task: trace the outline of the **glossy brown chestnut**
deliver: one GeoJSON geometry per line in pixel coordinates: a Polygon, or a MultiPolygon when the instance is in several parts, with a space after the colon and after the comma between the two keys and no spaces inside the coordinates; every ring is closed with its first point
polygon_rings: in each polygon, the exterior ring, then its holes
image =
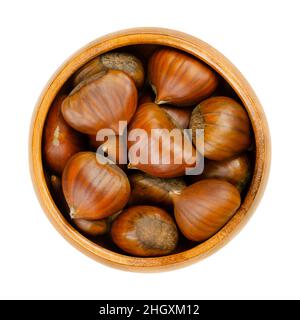
{"type": "Polygon", "coordinates": [[[167,105],[165,105],[161,106],[161,108],[170,115],[177,125],[183,129],[185,129],[189,127],[190,115],[191,117],[192,110],[189,108],[178,108],[167,105]]]}
{"type": "Polygon", "coordinates": [[[113,223],[111,231],[112,239],[116,245],[126,252],[136,256],[141,256],[145,257],[166,255],[174,251],[178,241],[178,234],[175,222],[173,220],[167,212],[157,207],[149,206],[134,206],[136,207],[131,207],[121,213],[113,223]]]}
{"type": "Polygon", "coordinates": [[[195,183],[182,190],[181,192],[171,192],[171,196],[173,200],[174,204],[175,219],[179,228],[186,238],[190,240],[202,242],[212,236],[227,223],[237,210],[239,208],[241,200],[239,190],[227,181],[212,179],[207,179],[195,183]]]}
{"type": "MultiPolygon", "coordinates": [[[[192,109],[190,108],[181,108],[175,107],[168,105],[161,105],[160,107],[171,117],[177,126],[183,129],[185,129],[189,127],[190,115],[191,117],[192,109]]],[[[139,105],[141,105],[145,103],[153,102],[154,99],[152,97],[148,92],[144,92],[139,99],[139,105]]]]}
{"type": "Polygon", "coordinates": [[[243,154],[236,157],[228,159],[222,161],[218,161],[210,160],[206,159],[203,173],[198,176],[190,176],[194,182],[205,179],[219,179],[226,180],[235,186],[241,193],[247,185],[250,179],[251,175],[251,167],[249,158],[247,154],[243,154]]]}
{"type": "Polygon", "coordinates": [[[98,220],[111,215],[121,210],[128,202],[130,194],[130,185],[126,175],[117,165],[109,163],[102,163],[103,159],[96,157],[96,154],[92,152],[80,152],[72,157],[68,162],[63,172],[62,181],[63,190],[65,197],[70,209],[70,216],[74,219],[79,219],[98,220]]]}
{"type": "Polygon", "coordinates": [[[199,150],[203,149],[205,157],[212,160],[223,160],[235,156],[248,148],[251,142],[251,125],[246,110],[237,102],[230,98],[221,96],[219,97],[212,97],[200,103],[192,112],[190,123],[190,127],[193,131],[193,140],[194,144],[199,150]],[[195,135],[195,129],[204,129],[204,146],[200,143],[196,146],[195,135]]]}
{"type": "Polygon", "coordinates": [[[99,220],[94,220],[78,219],[74,219],[73,222],[78,229],[82,232],[88,235],[95,236],[97,236],[105,234],[109,232],[110,230],[110,226],[111,222],[110,221],[110,217],[99,220]]]}
{"type": "Polygon", "coordinates": [[[65,97],[66,96],[59,96],[54,102],[50,109],[46,119],[44,132],[43,137],[43,154],[45,161],[47,165],[51,171],[57,174],[61,174],[66,163],[69,158],[74,154],[84,149],[85,144],[85,140],[81,134],[69,126],[64,119],[61,113],[61,105],[65,97]]]}
{"type": "Polygon", "coordinates": [[[107,69],[102,63],[99,57],[96,57],[88,62],[77,71],[74,76],[73,81],[73,86],[75,87],[81,82],[89,78],[90,77],[95,75],[103,71],[107,70],[107,69]]]}
{"type": "Polygon", "coordinates": [[[182,178],[173,178],[165,179],[154,177],[142,172],[134,172],[129,176],[129,180],[131,185],[131,191],[130,204],[147,204],[154,205],[152,204],[160,205],[164,207],[172,207],[173,203],[169,193],[170,191],[174,192],[178,192],[187,186],[182,178]]]}
{"type": "Polygon", "coordinates": [[[187,54],[172,48],[165,47],[156,51],[149,60],[148,69],[148,74],[150,83],[156,95],[155,103],[160,104],[170,104],[180,106],[190,106],[199,102],[213,93],[217,86],[217,78],[215,74],[212,70],[199,60],[187,54]]]}
{"type": "MultiPolygon", "coordinates": [[[[80,231],[84,233],[89,235],[96,236],[108,233],[110,230],[111,221],[112,221],[111,216],[104,219],[97,220],[74,219],[73,222],[80,231]]],[[[56,205],[57,205],[61,212],[65,213],[69,213],[69,208],[63,194],[61,178],[52,174],[50,178],[51,187],[56,205]]]]}
{"type": "Polygon", "coordinates": [[[82,81],[106,69],[120,70],[124,72],[132,78],[138,88],[142,87],[144,82],[144,70],[142,62],[135,56],[129,53],[121,52],[109,52],[95,58],[82,67],[75,75],[73,82],[75,86],[79,84],[82,81]]]}
{"type": "MultiPolygon", "coordinates": [[[[174,121],[178,127],[185,129],[189,127],[190,115],[191,117],[192,109],[190,108],[181,108],[175,107],[168,105],[161,105],[160,107],[169,114],[174,121]]],[[[152,98],[152,93],[147,90],[145,90],[142,94],[139,99],[139,105],[146,103],[155,101],[154,100],[153,96],[152,98]]]]}
{"type": "Polygon", "coordinates": [[[128,168],[133,169],[138,169],[153,176],[164,178],[171,178],[181,176],[185,174],[185,169],[195,166],[198,154],[188,138],[176,125],[170,116],[162,109],[157,105],[153,103],[145,103],[139,107],[130,124],[128,134],[129,140],[133,130],[138,129],[142,129],[148,134],[143,136],[137,141],[128,141],[129,153],[128,152],[129,162],[128,168]],[[181,139],[181,143],[176,139],[167,139],[167,135],[174,129],[181,139]],[[141,161],[137,155],[138,154],[148,154],[147,161],[141,161]],[[152,154],[152,145],[158,145],[160,151],[156,154],[152,154]],[[162,133],[163,135],[162,140],[157,133],[157,135],[151,134],[153,129],[161,129],[158,133],[162,133]],[[164,135],[162,128],[166,130],[164,135]],[[191,148],[183,147],[189,145],[191,148]],[[156,157],[156,161],[152,160],[156,157]]]}
{"type": "Polygon", "coordinates": [[[100,129],[112,129],[115,133],[119,134],[119,121],[125,121],[129,122],[133,115],[136,109],[137,99],[137,89],[132,79],[122,71],[114,70],[107,70],[92,76],[78,84],[64,101],[62,105],[62,112],[65,119],[72,127],[81,132],[88,134],[96,135],[100,129]]]}

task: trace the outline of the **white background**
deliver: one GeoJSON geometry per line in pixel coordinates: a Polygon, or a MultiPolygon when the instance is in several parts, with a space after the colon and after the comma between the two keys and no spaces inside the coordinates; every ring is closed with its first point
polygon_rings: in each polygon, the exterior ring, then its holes
{"type": "Polygon", "coordinates": [[[1,209],[0,230],[0,298],[20,298],[147,299],[189,299],[300,298],[300,206],[299,144],[300,112],[299,94],[300,54],[299,35],[300,25],[298,1],[164,1],[160,0],[142,1],[0,1],[0,121],[1,125],[0,188],[1,209]],[[225,247],[209,258],[186,268],[170,272],[147,274],[131,273],[117,270],[98,264],[75,249],[56,232],[44,214],[33,191],[28,168],[28,139],[30,120],[35,103],[45,83],[60,64],[75,51],[95,38],[117,30],[136,26],[157,26],[177,29],[205,40],[224,54],[238,67],[252,85],[263,105],[269,122],[273,145],[271,174],[266,192],[254,216],[238,236],[225,247]]]}

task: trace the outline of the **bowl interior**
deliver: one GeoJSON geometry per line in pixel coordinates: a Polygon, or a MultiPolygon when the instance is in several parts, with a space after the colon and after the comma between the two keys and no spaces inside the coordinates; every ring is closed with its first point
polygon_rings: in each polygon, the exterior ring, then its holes
{"type": "Polygon", "coordinates": [[[150,268],[173,267],[206,256],[226,243],[241,227],[248,219],[259,199],[259,190],[264,184],[262,180],[265,169],[265,145],[263,129],[264,122],[257,121],[257,114],[262,114],[261,119],[264,120],[260,105],[251,88],[235,67],[217,51],[201,41],[185,35],[169,32],[164,33],[147,32],[142,39],[139,32],[133,32],[130,39],[130,33],[126,33],[126,40],[122,34],[118,37],[114,35],[96,41],[80,51],[67,61],[55,75],[46,88],[39,101],[33,119],[31,139],[31,164],[32,174],[36,190],[42,204],[48,216],[57,229],[75,246],[83,252],[100,261],[117,267],[143,270],[150,268]],[[220,83],[216,94],[231,97],[241,103],[247,111],[252,124],[254,141],[250,154],[253,170],[252,179],[242,195],[242,204],[239,210],[229,222],[211,238],[200,244],[188,240],[181,236],[178,248],[175,253],[168,256],[153,258],[142,258],[132,257],[125,253],[115,246],[108,235],[97,237],[89,237],[79,232],[73,224],[67,212],[57,198],[52,189],[49,182],[49,171],[43,160],[41,151],[43,127],[48,112],[55,97],[72,90],[71,80],[74,73],[83,65],[99,54],[109,51],[116,50],[130,52],[140,58],[146,67],[147,61],[155,49],[161,45],[170,46],[184,51],[195,56],[211,67],[219,75],[220,83]]]}
{"type": "MultiPolygon", "coordinates": [[[[145,70],[147,70],[147,62],[149,58],[152,54],[160,45],[155,45],[147,44],[145,45],[137,45],[125,46],[111,51],[119,51],[132,53],[136,56],[143,62],[145,70]]],[[[85,234],[84,236],[96,244],[104,248],[120,254],[126,254],[113,243],[109,235],[98,236],[96,237],[90,236],[85,234]]],[[[232,98],[238,101],[242,104],[241,100],[237,94],[228,82],[219,74],[219,85],[215,95],[222,96],[227,96],[232,98]]],[[[48,182],[48,187],[54,202],[55,202],[61,214],[66,221],[71,226],[76,229],[76,227],[72,221],[69,217],[69,213],[62,205],[56,197],[55,192],[51,187],[51,183],[48,182]]],[[[198,245],[199,243],[187,240],[181,233],[179,243],[175,253],[183,252],[194,247],[198,245]]],[[[73,88],[72,83],[73,75],[71,75],[57,95],[68,94],[73,88]]],[[[248,152],[250,159],[251,157],[253,162],[255,158],[255,147],[253,147],[251,151],[248,152]]],[[[47,167],[45,163],[43,163],[45,172],[45,175],[49,175],[51,172],[47,167]]],[[[244,190],[242,194],[242,199],[243,199],[248,190],[249,184],[244,190]]],[[[146,83],[143,89],[150,89],[146,83]]],[[[86,150],[94,150],[88,148],[86,150]]],[[[170,210],[169,212],[171,215],[172,213],[170,210]]]]}

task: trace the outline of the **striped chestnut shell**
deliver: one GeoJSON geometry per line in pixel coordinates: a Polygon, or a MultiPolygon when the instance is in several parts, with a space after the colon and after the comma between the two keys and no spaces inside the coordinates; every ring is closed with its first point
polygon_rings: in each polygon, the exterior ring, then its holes
{"type": "Polygon", "coordinates": [[[130,185],[126,175],[117,165],[110,163],[103,163],[98,160],[96,154],[92,152],[80,152],[73,156],[68,162],[63,172],[62,181],[63,192],[70,209],[70,216],[74,219],[79,219],[98,220],[111,215],[121,210],[128,202],[130,194],[130,185]]]}
{"type": "Polygon", "coordinates": [[[137,103],[137,90],[133,81],[128,75],[121,71],[115,70],[105,70],[84,80],[78,84],[64,101],[62,105],[62,112],[65,119],[73,128],[83,133],[94,135],[101,129],[111,129],[117,134],[122,134],[119,130],[119,121],[130,121],[135,112],[137,103]]]}
{"type": "Polygon", "coordinates": [[[191,106],[198,103],[203,99],[211,95],[216,88],[218,81],[216,75],[210,68],[200,61],[187,54],[172,48],[164,47],[166,48],[158,49],[151,57],[148,66],[148,75],[151,86],[156,94],[156,98],[155,102],[158,104],[169,104],[179,106],[191,106]]]}
{"type": "Polygon", "coordinates": [[[221,161],[217,161],[205,159],[205,163],[204,170],[202,174],[198,176],[191,176],[191,178],[194,182],[205,179],[218,179],[225,180],[236,186],[241,193],[245,188],[250,180],[251,174],[251,163],[248,154],[242,154],[235,157],[231,158],[221,161]]]}
{"type": "Polygon", "coordinates": [[[165,179],[151,176],[143,172],[136,171],[129,175],[129,179],[131,186],[131,191],[130,204],[154,204],[169,208],[173,206],[172,200],[170,196],[170,191],[179,191],[186,187],[186,183],[182,177],[165,179]]]}
{"type": "Polygon", "coordinates": [[[246,110],[236,101],[227,97],[219,96],[207,99],[203,101],[193,110],[190,121],[190,129],[192,129],[193,135],[193,140],[194,144],[199,151],[204,150],[204,157],[213,160],[222,160],[236,156],[250,147],[251,141],[251,124],[246,110]],[[196,146],[196,143],[195,135],[196,129],[204,129],[204,144],[200,140],[196,146]]]}
{"type": "Polygon", "coordinates": [[[154,103],[143,103],[137,110],[129,126],[128,134],[129,142],[128,140],[129,154],[128,152],[129,163],[128,168],[133,169],[138,169],[150,175],[162,178],[172,178],[182,176],[185,174],[185,170],[195,166],[197,160],[198,154],[189,139],[175,123],[172,119],[164,110],[154,103]],[[142,136],[138,141],[130,141],[131,132],[135,129],[143,129],[147,134],[146,136],[142,136]],[[175,132],[181,135],[181,142],[179,142],[175,139],[170,139],[170,143],[167,143],[167,135],[174,129],[178,130],[175,132]],[[159,153],[153,155],[151,146],[157,144],[159,149],[159,153]],[[147,154],[147,161],[142,162],[136,154],[147,154]],[[158,137],[161,131],[163,138],[158,137]],[[157,155],[156,162],[152,159],[157,155]],[[158,135],[153,135],[153,129],[158,135]],[[158,132],[154,130],[158,128],[158,132]],[[190,148],[186,148],[187,144],[190,148]]]}
{"type": "Polygon", "coordinates": [[[49,111],[45,124],[45,127],[43,137],[43,153],[44,159],[47,165],[51,171],[57,174],[61,174],[69,158],[74,155],[74,154],[83,150],[85,146],[85,140],[82,134],[76,131],[71,127],[68,124],[64,119],[61,113],[61,105],[65,97],[66,96],[62,95],[55,99],[55,100],[49,111]]]}
{"type": "Polygon", "coordinates": [[[181,108],[175,107],[168,105],[164,105],[160,107],[164,110],[164,111],[168,113],[168,114],[174,121],[177,125],[179,127],[183,129],[187,129],[189,126],[190,118],[192,111],[190,108],[181,108]]]}
{"type": "Polygon", "coordinates": [[[241,201],[240,194],[236,187],[229,183],[230,182],[214,179],[207,179],[195,183],[191,185],[179,192],[170,192],[174,203],[175,218],[178,226],[184,236],[190,240],[201,242],[206,240],[212,236],[224,226],[236,212],[240,205],[241,201]]]}
{"type": "MultiPolygon", "coordinates": [[[[190,115],[191,117],[192,109],[190,108],[184,108],[176,107],[169,105],[161,105],[160,107],[166,112],[167,112],[172,119],[173,119],[177,126],[183,128],[181,129],[185,129],[189,127],[190,115]]],[[[139,105],[141,105],[145,103],[153,102],[152,96],[150,91],[149,93],[148,87],[142,94],[139,99],[139,105]]]]}
{"type": "Polygon", "coordinates": [[[82,232],[88,235],[93,236],[99,236],[108,233],[110,229],[110,221],[109,217],[99,220],[95,220],[77,219],[73,219],[73,222],[78,229],[82,232]]]}

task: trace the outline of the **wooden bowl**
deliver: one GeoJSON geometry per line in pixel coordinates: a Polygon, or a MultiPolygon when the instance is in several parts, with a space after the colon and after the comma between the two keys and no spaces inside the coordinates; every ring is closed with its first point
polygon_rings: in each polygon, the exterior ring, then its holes
{"type": "Polygon", "coordinates": [[[31,174],[36,193],[43,208],[51,222],[62,235],[73,245],[87,255],[103,263],[116,267],[128,270],[143,271],[168,269],[185,265],[206,257],[224,245],[242,228],[253,213],[263,194],[267,180],[270,163],[270,140],[267,122],[262,108],[259,101],[251,87],[242,75],[223,55],[206,43],[189,35],[172,30],[157,28],[136,28],[113,33],[97,39],[80,50],[65,62],[56,72],[46,86],[39,99],[32,118],[29,149],[31,174]],[[227,81],[246,108],[252,123],[256,151],[253,177],[247,193],[239,210],[229,222],[218,232],[208,240],[187,250],[163,257],[151,258],[138,258],[125,255],[115,252],[92,241],[77,231],[64,217],[58,209],[47,186],[43,168],[42,155],[42,136],[44,123],[49,109],[55,97],[74,72],[88,61],[98,55],[118,48],[138,45],[136,49],[146,55],[151,53],[152,48],[156,45],[164,45],[174,47],[189,53],[205,62],[227,81]]]}

